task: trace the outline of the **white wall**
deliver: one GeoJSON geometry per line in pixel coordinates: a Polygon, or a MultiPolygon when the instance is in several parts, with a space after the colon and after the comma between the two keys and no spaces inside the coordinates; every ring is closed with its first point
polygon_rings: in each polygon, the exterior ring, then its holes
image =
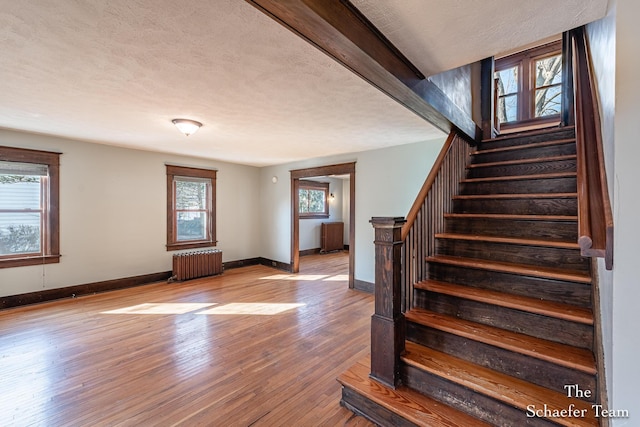
{"type": "Polygon", "coordinates": [[[62,257],[59,264],[0,269],[0,295],[11,295],[171,270],[171,252],[166,252],[166,180],[165,163],[218,169],[217,184],[217,226],[218,248],[223,249],[223,261],[251,258],[259,256],[259,231],[256,213],[259,208],[259,190],[255,184],[259,176],[259,168],[164,154],[133,150],[32,134],[0,130],[1,145],[62,152],[60,159],[60,243],[62,257]]]}
{"type": "Polygon", "coordinates": [[[369,221],[374,216],[406,216],[434,162],[445,140],[444,136],[440,139],[363,152],[314,159],[282,165],[262,168],[260,172],[261,204],[261,220],[262,238],[261,255],[266,258],[287,263],[291,262],[290,243],[291,234],[290,189],[290,170],[352,162],[356,162],[355,184],[356,189],[355,204],[355,242],[349,242],[355,249],[356,258],[355,279],[369,282],[374,282],[374,260],[373,229],[369,221]],[[272,183],[272,176],[278,176],[277,184],[272,183]]]}
{"type": "MultiPolygon", "coordinates": [[[[615,6],[612,6],[606,17],[587,26],[587,34],[590,45],[599,98],[602,133],[610,198],[614,195],[614,166],[615,129],[614,125],[615,117],[615,69],[616,65],[615,42],[616,17],[615,6]]],[[[605,364],[605,371],[607,390],[612,390],[612,368],[611,364],[613,357],[613,273],[606,270],[603,260],[599,259],[598,264],[600,299],[600,306],[605,364]]]]}
{"type": "Polygon", "coordinates": [[[329,193],[334,195],[334,199],[329,199],[329,218],[317,219],[312,218],[304,219],[300,219],[299,224],[299,250],[317,249],[321,247],[321,224],[324,222],[343,222],[343,184],[341,179],[323,177],[325,178],[318,179],[319,182],[329,182],[329,193]]]}
{"type": "Polygon", "coordinates": [[[638,278],[638,268],[640,229],[637,224],[640,210],[640,199],[637,187],[640,131],[640,109],[638,102],[640,98],[640,83],[638,79],[640,60],[637,42],[640,38],[640,28],[637,24],[637,18],[640,14],[640,5],[636,2],[611,0],[607,17],[588,26],[588,32],[598,86],[603,124],[603,137],[610,195],[613,203],[614,225],[614,270],[607,273],[599,260],[599,275],[605,361],[605,370],[610,410],[629,410],[630,418],[616,418],[612,420],[615,427],[640,425],[640,366],[637,361],[640,350],[640,335],[637,330],[640,323],[640,313],[637,307],[640,299],[640,282],[638,278]]]}
{"type": "Polygon", "coordinates": [[[615,109],[615,170],[614,219],[615,225],[613,286],[613,335],[612,386],[610,406],[615,409],[628,409],[631,415],[629,419],[620,418],[614,421],[614,426],[640,426],[640,337],[638,330],[640,323],[640,312],[638,305],[640,298],[639,262],[640,254],[640,228],[637,223],[640,210],[640,193],[638,189],[638,162],[640,158],[640,82],[638,78],[640,67],[640,52],[638,48],[640,37],[640,27],[637,20],[640,15],[640,2],[622,0],[616,2],[616,44],[615,109]]]}

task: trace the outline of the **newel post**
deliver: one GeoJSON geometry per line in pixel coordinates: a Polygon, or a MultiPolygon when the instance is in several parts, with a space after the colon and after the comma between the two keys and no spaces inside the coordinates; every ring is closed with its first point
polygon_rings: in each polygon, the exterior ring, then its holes
{"type": "Polygon", "coordinates": [[[406,220],[401,217],[375,217],[370,219],[375,231],[375,311],[371,323],[371,378],[394,388],[400,383],[400,356],[404,352],[405,342],[405,320],[401,310],[401,252],[402,248],[401,233],[402,227],[406,220]]]}

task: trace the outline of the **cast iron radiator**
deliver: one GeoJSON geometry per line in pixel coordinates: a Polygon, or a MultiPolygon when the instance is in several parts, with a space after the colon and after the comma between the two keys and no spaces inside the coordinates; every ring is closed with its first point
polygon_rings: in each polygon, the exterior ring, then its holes
{"type": "Polygon", "coordinates": [[[215,249],[213,250],[207,250],[182,253],[173,255],[173,274],[172,279],[178,281],[182,281],[202,277],[220,274],[223,272],[222,257],[222,251],[215,249]]]}

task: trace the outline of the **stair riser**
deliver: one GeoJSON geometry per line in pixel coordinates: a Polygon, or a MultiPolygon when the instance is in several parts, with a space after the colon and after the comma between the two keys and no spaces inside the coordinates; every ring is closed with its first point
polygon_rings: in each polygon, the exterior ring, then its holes
{"type": "Polygon", "coordinates": [[[553,132],[543,133],[537,135],[523,136],[516,136],[508,138],[504,137],[490,141],[484,141],[479,145],[479,150],[485,150],[512,146],[527,145],[527,144],[544,142],[561,139],[569,139],[575,137],[575,133],[573,128],[566,128],[564,129],[559,129],[553,132]]]}
{"type": "Polygon", "coordinates": [[[541,418],[527,418],[525,412],[491,398],[474,392],[464,387],[446,380],[440,377],[417,369],[411,366],[402,365],[402,376],[404,384],[421,392],[426,395],[478,418],[495,426],[524,426],[547,427],[557,427],[557,425],[541,418]]]}
{"type": "Polygon", "coordinates": [[[513,274],[434,263],[429,263],[429,278],[436,280],[481,288],[550,301],[554,301],[589,308],[591,307],[591,285],[564,281],[515,275],[513,274]]]}
{"type": "Polygon", "coordinates": [[[461,318],[467,320],[489,325],[511,331],[525,334],[552,341],[583,348],[593,349],[593,327],[589,325],[527,312],[486,303],[469,300],[463,298],[416,289],[414,293],[414,305],[431,311],[461,318]]]}
{"type": "Polygon", "coordinates": [[[539,266],[555,267],[588,272],[590,267],[590,260],[581,256],[579,249],[569,249],[511,244],[466,240],[444,239],[437,239],[436,244],[437,254],[496,261],[539,266]]]}
{"type": "Polygon", "coordinates": [[[447,233],[465,234],[508,237],[517,237],[533,239],[547,239],[555,241],[572,242],[577,242],[577,221],[540,221],[496,219],[489,219],[479,218],[475,219],[461,218],[447,218],[445,224],[447,233]]]}
{"type": "Polygon", "coordinates": [[[577,211],[577,202],[576,198],[550,198],[528,199],[462,199],[453,200],[453,209],[454,213],[478,213],[501,214],[510,214],[523,215],[527,214],[536,215],[576,215],[577,211]]]}
{"type": "Polygon", "coordinates": [[[595,377],[576,370],[483,343],[411,322],[407,322],[407,339],[414,342],[508,375],[563,393],[565,384],[579,384],[581,388],[590,389],[595,396],[595,377]]]}
{"type": "Polygon", "coordinates": [[[576,146],[575,141],[565,143],[540,147],[523,148],[516,150],[510,151],[488,152],[484,153],[480,151],[473,155],[472,163],[485,163],[506,161],[548,157],[568,155],[572,155],[576,154],[576,146]]]}
{"type": "Polygon", "coordinates": [[[467,178],[480,178],[527,175],[568,172],[576,172],[576,159],[564,159],[566,160],[543,161],[532,163],[523,163],[503,165],[472,167],[468,168],[467,178]]]}
{"type": "Polygon", "coordinates": [[[387,427],[393,427],[397,426],[406,427],[415,427],[416,425],[392,412],[366,397],[347,387],[342,387],[342,398],[340,404],[353,412],[366,418],[380,426],[387,427]]]}
{"type": "Polygon", "coordinates": [[[576,177],[566,177],[567,178],[531,179],[527,179],[493,182],[469,183],[464,183],[461,185],[460,194],[466,195],[481,194],[523,194],[546,193],[575,193],[577,190],[576,177]]]}

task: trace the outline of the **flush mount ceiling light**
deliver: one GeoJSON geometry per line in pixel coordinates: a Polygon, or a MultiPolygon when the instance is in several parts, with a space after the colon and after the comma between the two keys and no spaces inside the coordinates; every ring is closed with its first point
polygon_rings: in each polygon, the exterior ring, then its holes
{"type": "Polygon", "coordinates": [[[202,123],[193,120],[185,119],[173,119],[172,122],[181,132],[188,136],[196,132],[202,125],[202,123]]]}

